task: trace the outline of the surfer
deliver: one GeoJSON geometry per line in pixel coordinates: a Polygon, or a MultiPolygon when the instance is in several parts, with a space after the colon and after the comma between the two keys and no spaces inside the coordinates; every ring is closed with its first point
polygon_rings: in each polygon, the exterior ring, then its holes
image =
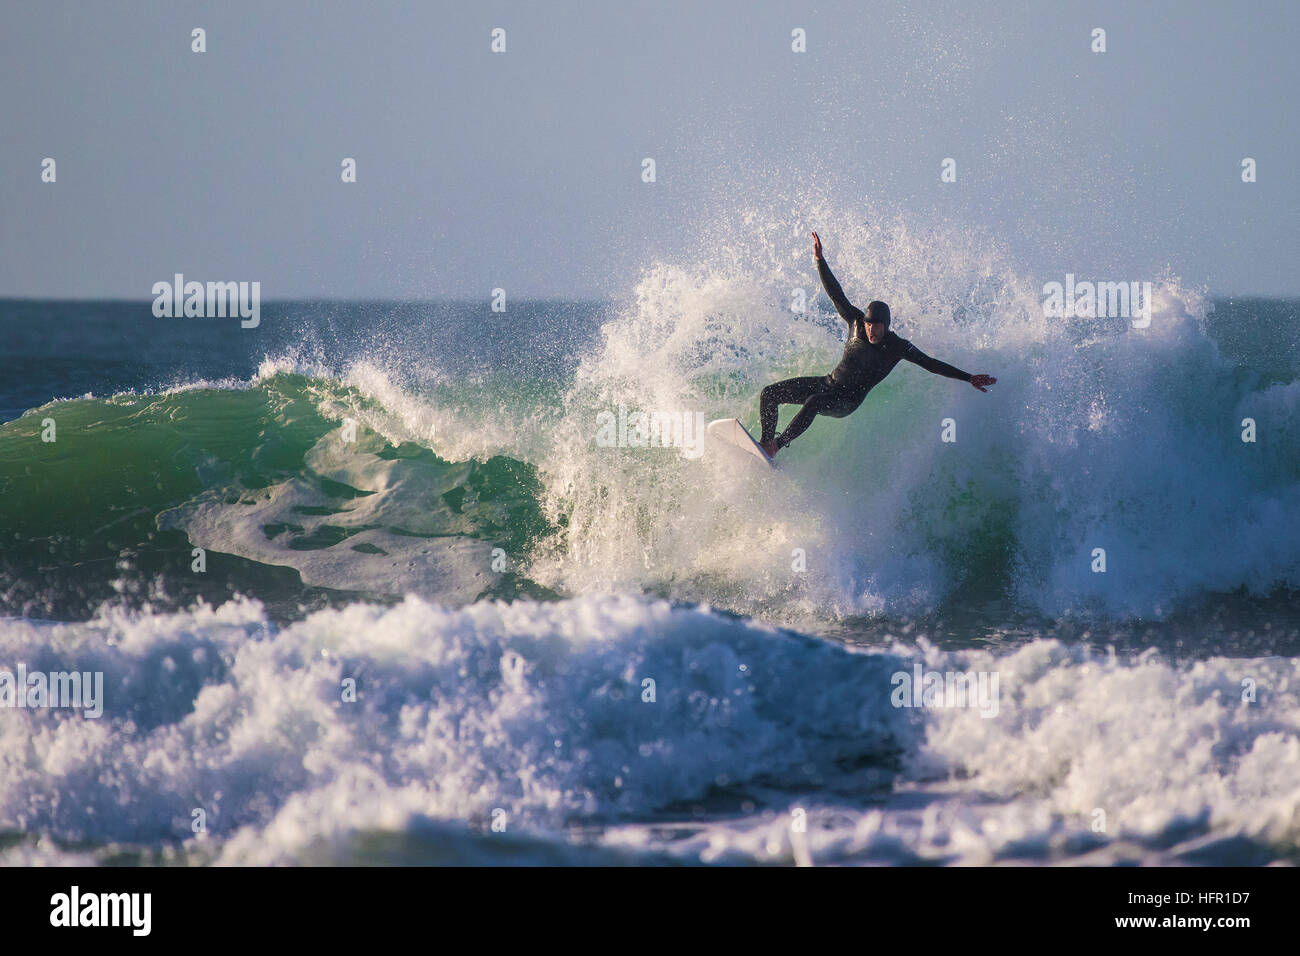
{"type": "Polygon", "coordinates": [[[819,235],[813,231],[814,256],[823,286],[839,314],[849,324],[849,335],[840,363],[829,375],[792,378],[766,386],[760,396],[761,447],[771,457],[807,429],[818,414],[842,419],[855,411],[871,389],[886,377],[901,360],[909,361],[933,373],[968,382],[983,393],[997,380],[986,374],[972,375],[926,355],[908,341],[889,330],[890,312],[888,305],[880,300],[870,302],[865,313],[851,304],[824,260],[819,235]],[[803,406],[781,435],[776,434],[780,404],[799,404],[803,406]]]}

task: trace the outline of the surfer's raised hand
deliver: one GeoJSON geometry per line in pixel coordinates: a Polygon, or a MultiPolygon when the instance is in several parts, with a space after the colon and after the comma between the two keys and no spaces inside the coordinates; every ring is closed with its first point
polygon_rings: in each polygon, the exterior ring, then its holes
{"type": "Polygon", "coordinates": [[[815,231],[811,233],[811,235],[814,241],[814,256],[815,260],[819,260],[823,259],[821,241],[817,233],[815,231]]]}
{"type": "Polygon", "coordinates": [[[987,386],[995,384],[997,380],[993,377],[986,374],[977,374],[971,376],[970,383],[974,387],[982,392],[988,392],[987,386]]]}

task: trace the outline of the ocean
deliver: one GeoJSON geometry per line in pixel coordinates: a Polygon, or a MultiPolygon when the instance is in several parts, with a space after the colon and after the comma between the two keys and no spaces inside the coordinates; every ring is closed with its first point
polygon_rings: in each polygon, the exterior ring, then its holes
{"type": "Polygon", "coordinates": [[[888,287],[897,331],[934,357],[999,378],[989,395],[903,363],[849,419],[820,419],[766,471],[717,451],[598,441],[598,415],[655,411],[688,422],[735,416],[756,431],[758,391],[770,380],[829,371],[844,338],[804,253],[655,264],[606,300],[474,302],[265,302],[256,330],[229,319],[155,319],[149,302],[0,300],[0,669],[102,675],[102,715],[0,697],[0,863],[1159,864],[1247,865],[1300,862],[1300,301],[1218,297],[1166,277],[1155,283],[1151,323],[1043,317],[1041,283],[990,256],[950,250],[944,270],[922,267],[931,243],[841,234],[832,264],[848,291],[888,287]],[[793,288],[807,290],[808,311],[791,310],[793,288]]]}

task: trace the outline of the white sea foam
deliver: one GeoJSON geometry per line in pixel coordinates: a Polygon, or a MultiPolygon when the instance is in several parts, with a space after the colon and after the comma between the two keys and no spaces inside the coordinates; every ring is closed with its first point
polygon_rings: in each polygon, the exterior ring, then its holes
{"type": "MultiPolygon", "coordinates": [[[[0,723],[0,828],[67,841],[159,847],[182,842],[190,853],[224,862],[272,863],[360,853],[366,832],[393,831],[399,846],[431,853],[440,833],[464,833],[468,858],[491,854],[493,812],[500,809],[523,857],[569,842],[566,827],[595,826],[595,845],[702,861],[792,860],[789,808],[808,808],[807,850],[815,862],[929,859],[977,863],[999,858],[1053,859],[1086,853],[1157,858],[1174,845],[1185,853],[1294,855],[1300,842],[1300,668],[1294,660],[1211,660],[1176,668],[1151,655],[1128,661],[1041,640],[1009,653],[943,652],[925,643],[864,652],[691,608],[610,594],[552,603],[479,604],[453,611],[412,597],[392,609],[353,604],[277,630],[250,601],[165,615],[106,612],[86,625],[0,621],[0,660],[105,672],[105,715],[92,722],[55,710],[6,713],[0,723]],[[928,670],[996,670],[1002,694],[996,718],[961,708],[894,708],[890,675],[919,662],[928,670]],[[195,809],[205,811],[206,838],[190,830],[195,809]],[[342,681],[356,678],[358,701],[343,701],[342,681]],[[719,796],[730,809],[691,814],[719,796]],[[1246,678],[1255,682],[1256,702],[1241,700],[1246,678]],[[647,677],[655,681],[655,703],[641,699],[647,677]],[[1106,832],[1093,833],[1096,809],[1105,811],[1106,832]]],[[[42,855],[29,841],[4,852],[10,862],[42,855]]]]}

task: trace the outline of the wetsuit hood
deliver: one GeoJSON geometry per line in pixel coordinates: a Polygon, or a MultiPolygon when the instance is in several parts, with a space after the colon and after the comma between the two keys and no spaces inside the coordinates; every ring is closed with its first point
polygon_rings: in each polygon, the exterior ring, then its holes
{"type": "Polygon", "coordinates": [[[888,329],[891,320],[891,316],[889,306],[882,301],[877,300],[869,303],[866,312],[865,321],[869,323],[883,322],[888,329]]]}

